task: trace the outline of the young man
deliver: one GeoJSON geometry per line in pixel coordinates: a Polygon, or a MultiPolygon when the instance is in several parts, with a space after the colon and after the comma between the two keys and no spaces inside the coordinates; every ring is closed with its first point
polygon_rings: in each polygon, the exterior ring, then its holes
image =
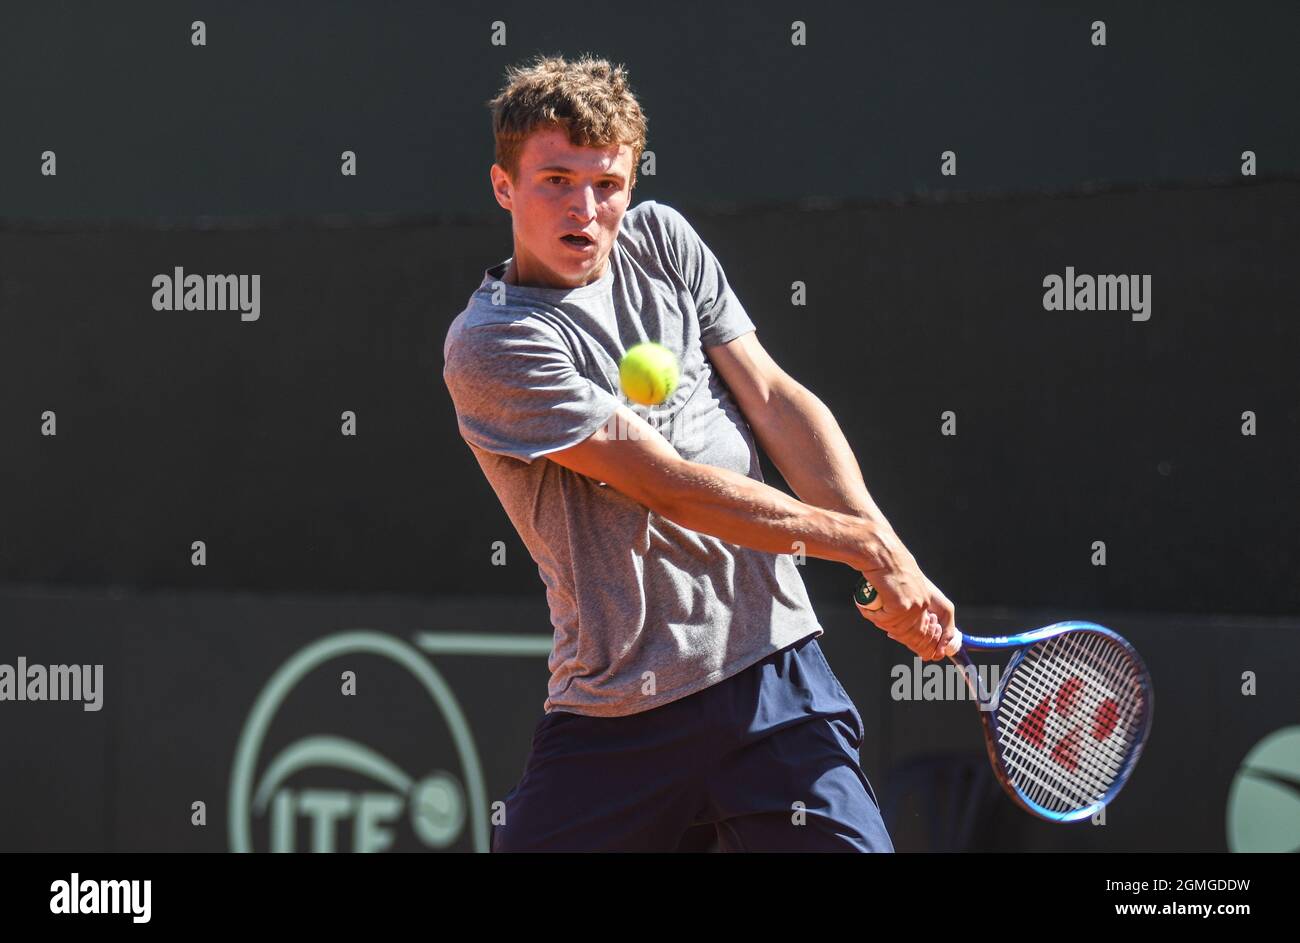
{"type": "Polygon", "coordinates": [[[938,659],[954,636],[954,606],[923,575],[868,493],[852,453],[828,408],[772,362],[715,257],[679,212],[651,200],[629,208],[647,123],[620,69],[602,60],[541,58],[509,72],[505,88],[492,102],[497,161],[490,170],[494,196],[513,219],[514,255],[491,268],[446,336],[444,377],[456,407],[459,428],[538,567],[555,627],[548,694],[521,782],[506,796],[505,820],[492,831],[494,851],[671,851],[690,827],[712,823],[722,850],[893,850],[870,785],[859,765],[864,722],[819,651],[820,627],[791,554],[797,551],[847,564],[871,578],[885,605],[873,622],[925,659],[938,659]],[[668,346],[680,360],[680,384],[664,403],[646,408],[621,398],[617,366],[626,349],[647,339],[668,346]],[[763,483],[755,442],[765,450],[800,500],[763,483]]]}

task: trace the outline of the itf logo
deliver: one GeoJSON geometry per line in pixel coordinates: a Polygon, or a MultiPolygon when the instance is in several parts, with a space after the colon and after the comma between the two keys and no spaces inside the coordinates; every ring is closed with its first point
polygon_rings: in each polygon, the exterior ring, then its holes
{"type": "MultiPolygon", "coordinates": [[[[229,840],[232,851],[276,851],[489,850],[489,807],[481,764],[467,721],[450,687],[425,654],[403,640],[379,632],[355,631],[325,637],[293,655],[267,682],[246,721],[238,743],[229,790],[229,840]],[[343,671],[356,671],[356,695],[341,694],[343,671]]],[[[500,653],[503,637],[447,636],[429,633],[420,636],[421,648],[465,654],[500,653]]],[[[532,654],[550,639],[516,637],[513,654],[532,654]]]]}
{"type": "Polygon", "coordinates": [[[1228,795],[1227,836],[1229,850],[1235,852],[1300,853],[1300,726],[1290,726],[1272,732],[1251,749],[1234,778],[1228,795]]]}

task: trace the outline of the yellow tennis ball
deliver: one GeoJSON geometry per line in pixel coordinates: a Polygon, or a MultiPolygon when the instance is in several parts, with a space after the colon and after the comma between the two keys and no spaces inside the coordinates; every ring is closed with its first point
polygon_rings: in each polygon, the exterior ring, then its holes
{"type": "Polygon", "coordinates": [[[624,393],[630,400],[643,405],[656,405],[665,401],[675,390],[680,375],[676,356],[667,348],[655,342],[644,342],[631,347],[623,357],[619,366],[620,385],[624,393]]]}

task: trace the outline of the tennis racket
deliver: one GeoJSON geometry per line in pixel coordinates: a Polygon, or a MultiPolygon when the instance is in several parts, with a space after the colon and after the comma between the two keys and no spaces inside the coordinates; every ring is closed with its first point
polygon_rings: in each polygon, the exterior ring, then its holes
{"type": "MultiPolygon", "coordinates": [[[[1115,797],[1131,775],[1144,747],[1153,715],[1153,691],[1149,673],[1134,647],[1118,634],[1100,624],[1068,620],[1011,636],[979,637],[959,633],[960,647],[947,657],[959,668],[980,709],[986,747],[997,779],[1013,800],[1028,812],[1048,821],[1062,823],[1088,819],[1115,797]],[[1014,652],[994,691],[986,692],[967,650],[1009,650],[1014,652]]],[[[863,577],[854,593],[854,602],[866,618],[883,606],[875,588],[863,577]]]]}

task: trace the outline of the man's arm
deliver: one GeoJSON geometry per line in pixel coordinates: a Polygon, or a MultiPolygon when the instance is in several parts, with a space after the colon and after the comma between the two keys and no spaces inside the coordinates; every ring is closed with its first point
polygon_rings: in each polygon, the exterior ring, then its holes
{"type": "Polygon", "coordinates": [[[821,400],[779,368],[759,343],[755,332],[750,332],[705,351],[737,401],[758,442],[799,497],[807,504],[847,513],[864,522],[881,541],[893,549],[892,560],[877,567],[865,566],[885,602],[885,608],[871,621],[924,658],[940,658],[952,646],[955,635],[955,606],[921,571],[867,491],[860,468],[834,416],[821,400]]]}
{"type": "Polygon", "coordinates": [[[558,464],[608,485],[678,525],[745,547],[776,554],[792,552],[796,542],[801,542],[808,555],[844,563],[860,570],[894,566],[898,552],[893,532],[857,515],[806,504],[766,484],[733,471],[683,459],[659,432],[625,406],[618,406],[615,422],[607,423],[581,443],[545,456],[558,464]]]}
{"type": "Polygon", "coordinates": [[[858,463],[835,418],[821,400],[783,371],[760,345],[755,332],[748,333],[705,351],[732,393],[755,434],[757,441],[801,500],[815,506],[848,513],[889,528],[887,520],[869,494],[858,463]]]}

